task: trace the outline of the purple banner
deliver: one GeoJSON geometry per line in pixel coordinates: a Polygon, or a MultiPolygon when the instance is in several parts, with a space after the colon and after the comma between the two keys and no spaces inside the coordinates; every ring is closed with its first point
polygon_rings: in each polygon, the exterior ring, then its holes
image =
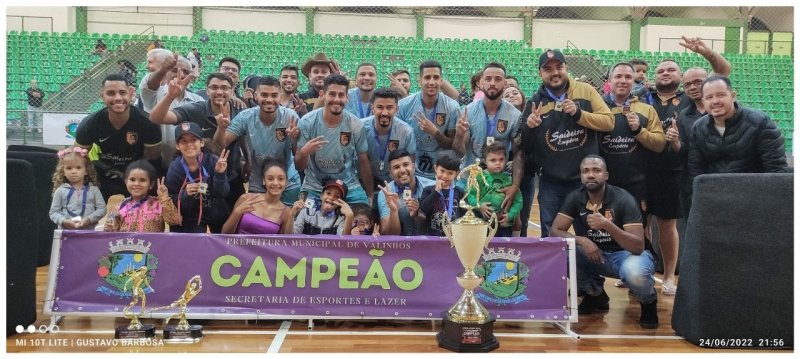
{"type": "MultiPolygon", "coordinates": [[[[52,312],[56,314],[83,313],[120,313],[130,301],[130,284],[122,273],[147,265],[150,278],[147,291],[147,308],[168,305],[182,294],[187,281],[194,275],[202,276],[203,290],[189,305],[192,318],[203,318],[203,313],[218,317],[230,314],[316,317],[437,318],[456,302],[462,291],[455,278],[464,269],[446,238],[432,237],[369,236],[241,235],[224,235],[161,233],[115,233],[80,231],[64,231],[62,236],[52,312]]],[[[489,311],[500,319],[562,321],[568,318],[567,281],[567,243],[560,238],[493,238],[474,271],[487,278],[475,294],[489,311]]]]}

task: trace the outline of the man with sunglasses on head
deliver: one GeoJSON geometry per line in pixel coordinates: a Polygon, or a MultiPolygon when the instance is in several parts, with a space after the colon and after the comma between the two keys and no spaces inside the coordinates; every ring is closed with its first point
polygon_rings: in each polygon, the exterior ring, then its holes
{"type": "MultiPolygon", "coordinates": [[[[162,100],[167,96],[169,82],[178,77],[178,73],[183,77],[191,76],[192,72],[191,62],[188,59],[176,54],[164,58],[159,69],[149,74],[147,81],[141,89],[140,97],[145,111],[149,112],[162,100]]],[[[174,135],[175,129],[175,125],[167,124],[160,125],[162,134],[161,155],[162,156],[161,167],[163,171],[167,170],[175,156],[176,146],[174,135]]],[[[169,109],[195,102],[202,102],[205,100],[198,95],[188,91],[184,88],[179,95],[172,100],[169,105],[169,109]]]]}

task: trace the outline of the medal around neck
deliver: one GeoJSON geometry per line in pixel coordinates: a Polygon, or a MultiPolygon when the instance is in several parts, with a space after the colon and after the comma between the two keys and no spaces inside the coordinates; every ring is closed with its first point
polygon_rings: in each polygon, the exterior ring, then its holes
{"type": "Polygon", "coordinates": [[[130,269],[125,272],[124,276],[128,277],[123,287],[123,291],[127,291],[131,287],[131,302],[123,310],[124,317],[131,320],[129,325],[118,326],[115,330],[115,339],[143,339],[155,337],[155,327],[151,324],[143,324],[139,321],[139,317],[145,314],[146,300],[146,295],[145,288],[149,288],[148,269],[145,265],[136,269],[130,269]],[[135,313],[130,310],[136,305],[140,305],[140,313],[135,313]]]}
{"type": "Polygon", "coordinates": [[[458,177],[465,173],[469,173],[464,196],[458,205],[466,210],[466,214],[457,220],[451,222],[449,217],[445,216],[441,227],[455,249],[465,271],[456,277],[458,283],[464,290],[457,302],[448,310],[442,313],[443,321],[442,331],[437,334],[437,340],[440,347],[457,352],[488,352],[498,348],[499,343],[493,333],[493,326],[495,319],[479,301],[474,294],[474,290],[484,280],[473,271],[483,251],[498,229],[497,215],[493,213],[488,222],[474,215],[472,210],[478,207],[468,205],[465,200],[473,187],[476,192],[476,203],[480,203],[480,194],[478,186],[478,177],[482,178],[485,184],[486,180],[482,175],[482,170],[479,165],[480,161],[476,160],[475,164],[469,166],[462,170],[458,177]]]}

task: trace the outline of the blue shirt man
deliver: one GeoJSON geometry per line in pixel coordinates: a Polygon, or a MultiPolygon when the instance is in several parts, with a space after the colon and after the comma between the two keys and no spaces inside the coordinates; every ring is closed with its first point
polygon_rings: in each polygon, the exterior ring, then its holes
{"type": "Polygon", "coordinates": [[[357,69],[355,82],[357,87],[348,91],[348,100],[344,109],[361,119],[372,116],[371,101],[375,88],[377,75],[375,65],[368,63],[361,63],[357,69]]]}
{"type": "Polygon", "coordinates": [[[416,153],[416,142],[412,128],[406,123],[397,119],[395,115],[397,111],[398,95],[394,89],[382,88],[374,91],[374,96],[372,102],[372,110],[375,115],[362,119],[368,135],[368,154],[372,167],[372,172],[376,180],[376,185],[381,185],[386,181],[392,181],[389,172],[389,154],[393,151],[398,150],[416,153]]]}
{"type": "Polygon", "coordinates": [[[415,236],[425,232],[420,228],[425,222],[425,218],[419,212],[419,202],[425,187],[435,185],[434,181],[415,175],[414,160],[411,154],[407,151],[397,150],[389,154],[390,172],[393,179],[386,188],[387,191],[398,196],[390,195],[391,198],[387,199],[386,193],[382,191],[378,193],[378,206],[380,222],[381,234],[415,236]],[[398,201],[394,211],[387,201],[398,201]]]}

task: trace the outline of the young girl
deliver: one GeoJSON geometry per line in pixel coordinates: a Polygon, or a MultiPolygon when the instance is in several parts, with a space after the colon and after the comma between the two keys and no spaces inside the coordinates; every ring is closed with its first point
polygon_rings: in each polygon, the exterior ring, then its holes
{"type": "Polygon", "coordinates": [[[350,231],[353,225],[354,214],[350,206],[342,199],[347,197],[347,188],[341,179],[331,179],[324,185],[321,197],[318,204],[315,200],[306,201],[305,204],[302,199],[298,200],[293,207],[293,211],[301,211],[294,221],[294,233],[300,233],[309,235],[328,234],[336,234],[340,235],[345,234],[345,230],[350,231]]]}
{"type": "Polygon", "coordinates": [[[180,225],[182,220],[175,206],[169,196],[168,191],[163,179],[157,179],[156,170],[150,163],[144,160],[138,160],[128,165],[124,176],[126,187],[131,196],[122,201],[118,209],[110,213],[105,225],[105,231],[124,232],[164,232],[165,222],[171,225],[180,225]],[[158,198],[147,195],[151,188],[157,184],[158,198]]]}
{"type": "Polygon", "coordinates": [[[87,157],[87,150],[79,147],[71,147],[58,152],[59,162],[53,176],[54,193],[49,214],[52,221],[58,225],[60,229],[91,229],[106,213],[106,204],[99,189],[94,166],[87,157]]]}
{"type": "Polygon", "coordinates": [[[369,235],[371,234],[375,236],[379,235],[380,231],[379,224],[378,226],[372,218],[376,218],[373,210],[368,204],[356,203],[351,206],[354,214],[353,225],[350,234],[353,235],[369,235]]]}
{"type": "Polygon", "coordinates": [[[204,144],[202,138],[202,131],[199,125],[193,122],[183,122],[175,127],[175,140],[179,155],[171,164],[167,172],[166,183],[169,193],[176,205],[183,221],[182,225],[170,227],[170,232],[195,233],[206,233],[208,226],[212,233],[220,233],[223,225],[228,218],[230,211],[225,201],[230,189],[226,174],[228,151],[224,148],[218,157],[211,153],[202,151],[204,144]]]}
{"type": "Polygon", "coordinates": [[[251,193],[243,195],[238,199],[231,214],[222,228],[222,233],[255,234],[292,234],[292,221],[296,212],[281,202],[281,196],[288,184],[288,178],[286,164],[279,160],[271,157],[266,157],[262,165],[263,173],[263,182],[266,193],[251,193]]]}

